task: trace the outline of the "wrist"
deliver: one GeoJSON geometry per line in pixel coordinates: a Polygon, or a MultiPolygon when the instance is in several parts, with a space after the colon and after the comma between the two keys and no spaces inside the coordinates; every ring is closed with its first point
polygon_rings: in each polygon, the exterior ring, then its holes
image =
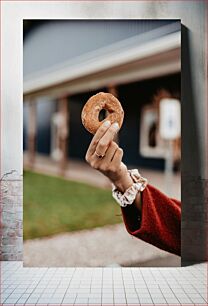
{"type": "Polygon", "coordinates": [[[119,180],[121,181],[116,181],[112,186],[112,194],[114,198],[118,203],[121,207],[125,207],[128,205],[134,204],[135,202],[136,209],[137,207],[140,212],[141,210],[141,192],[146,188],[147,184],[147,179],[143,178],[140,174],[137,169],[133,169],[131,170],[127,170],[129,176],[125,176],[125,179],[119,180]]]}
{"type": "Polygon", "coordinates": [[[126,167],[125,172],[124,170],[116,180],[112,181],[115,186],[120,192],[124,193],[127,189],[133,185],[133,181],[126,167]]]}

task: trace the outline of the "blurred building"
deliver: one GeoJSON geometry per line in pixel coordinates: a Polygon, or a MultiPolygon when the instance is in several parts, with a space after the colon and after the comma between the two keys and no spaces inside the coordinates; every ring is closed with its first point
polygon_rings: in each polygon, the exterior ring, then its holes
{"type": "MultiPolygon", "coordinates": [[[[117,96],[122,104],[125,114],[124,123],[118,135],[118,141],[125,153],[124,162],[128,164],[153,169],[164,169],[164,153],[161,142],[156,143],[154,133],[158,127],[153,124],[147,134],[142,126],[144,111],[152,107],[157,112],[159,98],[165,96],[180,98],[180,73],[181,65],[180,50],[181,46],[180,31],[181,23],[175,20],[60,20],[43,22],[37,20],[33,21],[25,21],[24,46],[24,149],[28,156],[31,166],[35,163],[35,156],[40,153],[58,162],[58,166],[63,173],[68,159],[74,159],[83,160],[92,135],[83,128],[81,121],[81,110],[90,96],[100,91],[110,92],[117,96]],[[145,143],[149,150],[144,149],[145,143]]],[[[176,160],[180,158],[180,139],[176,142],[176,160]]]]}

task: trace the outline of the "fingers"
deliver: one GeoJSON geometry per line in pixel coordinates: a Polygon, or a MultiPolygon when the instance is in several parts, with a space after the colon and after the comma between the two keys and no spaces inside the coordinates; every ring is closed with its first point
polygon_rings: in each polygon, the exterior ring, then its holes
{"type": "Polygon", "coordinates": [[[119,127],[118,123],[115,123],[111,125],[106,132],[100,139],[95,149],[96,153],[100,155],[105,155],[106,152],[111,142],[114,138],[119,128],[119,127]]]}
{"type": "Polygon", "coordinates": [[[122,163],[123,151],[114,141],[111,141],[110,144],[107,149],[106,153],[104,157],[100,159],[95,153],[91,156],[90,155],[89,161],[88,161],[91,167],[98,170],[105,175],[113,182],[118,182],[122,177],[124,172],[123,170],[127,169],[125,165],[122,163]]]}
{"type": "Polygon", "coordinates": [[[107,150],[104,158],[103,159],[105,164],[109,164],[113,158],[115,154],[115,153],[119,147],[118,146],[115,142],[112,141],[109,146],[107,150]]]}
{"type": "Polygon", "coordinates": [[[99,128],[93,138],[87,151],[86,156],[86,160],[88,161],[90,157],[95,151],[96,145],[97,147],[98,142],[106,132],[108,129],[110,125],[110,121],[105,121],[99,128]]]}
{"type": "Polygon", "coordinates": [[[111,163],[112,165],[115,169],[119,168],[122,161],[123,154],[123,150],[120,148],[118,148],[115,153],[114,155],[111,163]]]}
{"type": "Polygon", "coordinates": [[[97,169],[103,173],[105,174],[108,173],[112,173],[119,171],[120,167],[121,160],[122,158],[123,152],[118,146],[115,142],[112,141],[107,149],[105,156],[101,159],[100,159],[95,155],[97,154],[93,154],[90,159],[90,164],[93,168],[97,169]],[[115,160],[114,161],[114,162],[111,161],[115,160]],[[118,157],[118,161],[117,159],[118,157]]]}

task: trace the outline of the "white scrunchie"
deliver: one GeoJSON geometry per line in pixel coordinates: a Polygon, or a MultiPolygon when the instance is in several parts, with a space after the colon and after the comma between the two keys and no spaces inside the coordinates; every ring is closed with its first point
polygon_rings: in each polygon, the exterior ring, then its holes
{"type": "Polygon", "coordinates": [[[129,173],[134,182],[123,194],[118,190],[114,184],[112,184],[112,196],[121,207],[125,207],[128,205],[132,205],[135,200],[136,196],[138,192],[142,192],[146,187],[148,183],[147,179],[142,177],[137,169],[131,169],[133,170],[128,170],[129,173]]]}

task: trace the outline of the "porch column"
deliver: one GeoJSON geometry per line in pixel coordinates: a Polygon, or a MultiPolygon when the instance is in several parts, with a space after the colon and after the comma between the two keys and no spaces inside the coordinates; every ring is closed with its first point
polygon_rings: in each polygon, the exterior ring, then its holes
{"type": "Polygon", "coordinates": [[[67,96],[65,96],[58,99],[58,110],[62,118],[58,133],[59,137],[59,147],[61,152],[61,156],[59,164],[59,172],[61,176],[64,176],[65,175],[65,171],[67,167],[68,157],[68,140],[69,130],[68,126],[69,122],[69,116],[68,101],[67,96]]]}
{"type": "Polygon", "coordinates": [[[29,167],[32,169],[34,167],[35,159],[36,141],[36,137],[37,121],[37,110],[36,103],[38,103],[34,100],[32,100],[28,102],[29,108],[29,114],[28,119],[29,117],[28,126],[28,151],[29,167]]]}
{"type": "Polygon", "coordinates": [[[108,89],[108,92],[115,96],[117,99],[118,97],[118,91],[116,86],[114,85],[109,85],[107,89],[108,89]]]}

